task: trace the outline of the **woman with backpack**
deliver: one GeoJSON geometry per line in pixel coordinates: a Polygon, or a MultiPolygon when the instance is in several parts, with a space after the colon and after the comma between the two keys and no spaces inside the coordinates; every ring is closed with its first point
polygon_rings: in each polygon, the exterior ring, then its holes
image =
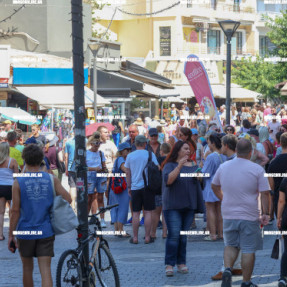
{"type": "Polygon", "coordinates": [[[124,133],[123,125],[122,124],[119,120],[113,119],[112,124],[114,126],[114,130],[112,132],[113,140],[116,146],[118,147],[119,143],[120,143],[121,133],[124,133]]]}
{"type": "MultiPolygon", "coordinates": [[[[109,205],[120,204],[111,210],[111,221],[114,222],[114,231],[122,233],[117,237],[131,237],[129,233],[123,234],[123,225],[127,222],[129,207],[129,200],[130,200],[128,192],[127,182],[125,177],[113,177],[110,182],[109,205]]],[[[119,144],[117,158],[114,163],[113,174],[118,173],[126,173],[126,169],[124,166],[127,155],[131,152],[131,146],[126,142],[119,144]]]]}

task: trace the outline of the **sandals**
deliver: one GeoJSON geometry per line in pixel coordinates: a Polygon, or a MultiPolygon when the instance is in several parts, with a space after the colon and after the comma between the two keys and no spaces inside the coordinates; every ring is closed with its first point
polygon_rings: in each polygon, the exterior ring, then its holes
{"type": "Polygon", "coordinates": [[[129,243],[134,244],[138,244],[138,242],[134,242],[133,238],[130,238],[129,243]]]}
{"type": "Polygon", "coordinates": [[[183,274],[185,274],[189,273],[188,267],[186,266],[181,267],[177,266],[177,272],[183,274]]]}
{"type": "MultiPolygon", "coordinates": [[[[155,241],[157,237],[154,237],[150,236],[151,239],[155,241]]],[[[142,238],[145,240],[145,237],[142,238]]]]}
{"type": "Polygon", "coordinates": [[[217,239],[218,238],[213,239],[210,235],[207,236],[202,239],[205,241],[216,241],[217,239]]]}
{"type": "Polygon", "coordinates": [[[130,238],[132,236],[130,234],[126,232],[124,235],[120,235],[122,239],[123,238],[130,238]]]}
{"type": "Polygon", "coordinates": [[[154,242],[156,240],[152,237],[150,237],[150,239],[147,243],[145,240],[145,244],[149,244],[154,242]]]}
{"type": "Polygon", "coordinates": [[[167,269],[167,266],[165,272],[167,277],[171,277],[175,275],[174,274],[173,267],[170,268],[169,266],[167,269]]]}

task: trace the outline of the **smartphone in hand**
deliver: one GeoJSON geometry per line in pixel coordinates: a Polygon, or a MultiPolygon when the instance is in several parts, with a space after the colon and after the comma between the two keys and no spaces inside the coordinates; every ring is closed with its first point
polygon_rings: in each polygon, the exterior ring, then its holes
{"type": "Polygon", "coordinates": [[[17,252],[16,251],[16,246],[13,240],[10,242],[10,248],[14,250],[13,253],[17,252]]]}

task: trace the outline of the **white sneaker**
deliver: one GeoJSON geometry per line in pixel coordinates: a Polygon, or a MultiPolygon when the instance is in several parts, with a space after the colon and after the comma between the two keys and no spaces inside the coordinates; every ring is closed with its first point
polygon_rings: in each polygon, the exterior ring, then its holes
{"type": "Polygon", "coordinates": [[[102,228],[106,228],[107,226],[104,219],[101,219],[101,226],[102,228]]]}

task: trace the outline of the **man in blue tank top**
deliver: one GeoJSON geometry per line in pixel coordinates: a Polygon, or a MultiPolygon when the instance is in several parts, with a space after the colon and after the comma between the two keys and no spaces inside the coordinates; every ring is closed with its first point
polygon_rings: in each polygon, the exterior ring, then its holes
{"type": "Polygon", "coordinates": [[[42,279],[42,286],[52,286],[51,265],[51,259],[54,255],[54,241],[55,237],[50,218],[51,209],[53,204],[54,197],[53,190],[53,184],[55,189],[56,195],[60,195],[71,204],[71,198],[68,192],[62,186],[59,180],[45,172],[40,172],[40,165],[44,157],[43,151],[36,144],[30,144],[24,148],[22,155],[26,165],[26,172],[21,174],[14,182],[12,189],[12,199],[13,203],[10,221],[9,236],[8,244],[10,252],[14,252],[17,247],[20,253],[23,266],[23,283],[24,287],[28,287],[33,286],[33,257],[37,257],[42,279]],[[18,237],[16,242],[15,235],[18,237]]]}

